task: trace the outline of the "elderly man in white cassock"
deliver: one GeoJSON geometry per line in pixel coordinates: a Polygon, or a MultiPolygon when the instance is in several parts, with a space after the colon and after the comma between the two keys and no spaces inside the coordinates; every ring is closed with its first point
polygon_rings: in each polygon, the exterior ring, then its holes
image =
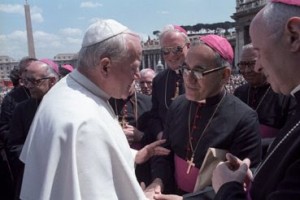
{"type": "Polygon", "coordinates": [[[168,151],[159,146],[164,142],[163,140],[155,142],[145,147],[138,152],[131,150],[117,118],[108,102],[109,97],[120,98],[127,98],[131,85],[138,77],[139,67],[141,63],[142,48],[139,36],[120,23],[110,20],[101,20],[91,25],[85,34],[78,57],[78,68],[64,78],[47,93],[40,105],[33,122],[22,152],[20,158],[25,164],[23,181],[20,199],[44,199],[63,200],[70,199],[74,200],[89,199],[147,199],[135,177],[134,162],[138,164],[145,161],[154,155],[167,155],[168,151]]]}

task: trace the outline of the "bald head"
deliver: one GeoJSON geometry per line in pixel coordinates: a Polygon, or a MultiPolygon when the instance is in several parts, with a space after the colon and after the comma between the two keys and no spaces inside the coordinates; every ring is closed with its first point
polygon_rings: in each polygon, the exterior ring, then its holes
{"type": "Polygon", "coordinates": [[[287,95],[296,87],[300,84],[300,79],[298,75],[300,71],[299,65],[300,61],[300,6],[289,5],[281,3],[268,3],[255,17],[252,21],[250,27],[250,34],[253,46],[257,52],[259,65],[255,65],[255,70],[264,74],[268,82],[271,84],[273,91],[287,95]]]}
{"type": "Polygon", "coordinates": [[[26,69],[24,73],[25,75],[24,81],[25,87],[27,87],[29,90],[32,98],[41,99],[50,89],[58,80],[58,75],[52,68],[52,67],[45,63],[40,61],[34,61],[30,63],[30,64],[26,69]]]}

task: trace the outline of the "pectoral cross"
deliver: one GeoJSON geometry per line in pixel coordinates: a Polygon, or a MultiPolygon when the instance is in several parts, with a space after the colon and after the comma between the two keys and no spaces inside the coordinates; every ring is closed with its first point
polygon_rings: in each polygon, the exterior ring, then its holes
{"type": "Polygon", "coordinates": [[[126,127],[127,123],[126,118],[125,120],[125,116],[122,116],[122,118],[120,122],[121,127],[124,128],[126,127]]]}
{"type": "Polygon", "coordinates": [[[174,97],[171,98],[171,100],[174,100],[178,95],[179,97],[179,83],[177,80],[176,85],[176,87],[174,97]]]}
{"type": "Polygon", "coordinates": [[[187,160],[188,165],[187,172],[185,173],[189,174],[191,169],[191,168],[195,166],[195,163],[193,162],[194,160],[194,156],[192,156],[190,160],[187,160]]]}

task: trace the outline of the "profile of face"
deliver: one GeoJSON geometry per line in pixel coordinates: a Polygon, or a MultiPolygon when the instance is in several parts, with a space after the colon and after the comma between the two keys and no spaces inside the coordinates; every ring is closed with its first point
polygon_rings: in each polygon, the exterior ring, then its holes
{"type": "Polygon", "coordinates": [[[242,74],[244,78],[250,85],[254,86],[258,86],[263,84],[266,82],[265,75],[264,77],[263,73],[257,72],[254,71],[255,65],[260,63],[256,62],[257,58],[257,53],[253,48],[248,46],[247,48],[243,48],[241,56],[240,61],[237,65],[238,65],[240,73],[242,74]]]}
{"type": "Polygon", "coordinates": [[[161,43],[161,49],[163,57],[167,65],[170,69],[175,70],[182,66],[185,60],[186,55],[188,50],[188,45],[182,33],[178,32],[174,32],[170,31],[171,32],[166,32],[163,36],[160,41],[161,43]]]}
{"type": "Polygon", "coordinates": [[[225,83],[223,79],[223,75],[224,67],[217,67],[216,65],[215,54],[213,50],[209,47],[203,44],[201,45],[191,46],[187,54],[186,60],[186,64],[183,68],[184,72],[183,74],[185,89],[185,95],[188,100],[195,101],[200,101],[213,96],[219,93],[223,88],[225,83]]]}
{"type": "Polygon", "coordinates": [[[47,66],[46,64],[39,61],[33,61],[26,69],[24,73],[24,79],[23,79],[25,87],[27,87],[29,90],[32,98],[41,99],[50,89],[54,84],[57,80],[53,77],[48,75],[47,70],[47,66]]]}
{"type": "Polygon", "coordinates": [[[139,83],[142,93],[146,95],[152,95],[152,82],[155,75],[154,71],[153,73],[149,72],[148,72],[144,73],[144,74],[140,76],[139,83]]]}
{"type": "Polygon", "coordinates": [[[111,96],[118,99],[126,99],[130,94],[131,88],[134,81],[139,79],[139,68],[141,64],[142,54],[142,50],[141,43],[139,37],[127,33],[126,41],[127,39],[127,54],[131,55],[119,61],[115,61],[111,60],[111,64],[108,81],[110,86],[109,92],[111,92],[111,96]]]}
{"type": "Polygon", "coordinates": [[[288,86],[288,80],[290,80],[289,74],[291,73],[288,68],[284,67],[287,65],[285,57],[284,52],[283,44],[282,43],[282,39],[274,41],[270,36],[270,29],[269,31],[265,20],[262,17],[262,9],[252,21],[250,27],[250,34],[252,41],[253,46],[255,51],[257,51],[258,55],[257,61],[259,64],[255,66],[255,71],[263,73],[265,75],[267,82],[269,82],[273,90],[278,93],[289,94],[290,90],[291,90],[288,86]]]}

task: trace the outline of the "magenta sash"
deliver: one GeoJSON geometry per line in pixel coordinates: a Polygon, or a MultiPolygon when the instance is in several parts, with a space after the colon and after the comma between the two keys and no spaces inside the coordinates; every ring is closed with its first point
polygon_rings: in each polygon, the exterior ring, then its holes
{"type": "Polygon", "coordinates": [[[199,171],[199,169],[195,167],[191,167],[189,174],[186,173],[188,168],[188,164],[187,161],[179,157],[175,154],[174,156],[175,170],[175,180],[178,188],[186,192],[190,192],[189,193],[193,192],[197,178],[199,171]]]}
{"type": "Polygon", "coordinates": [[[275,128],[262,124],[260,124],[260,129],[261,137],[264,138],[270,138],[275,137],[279,130],[275,128]]]}

